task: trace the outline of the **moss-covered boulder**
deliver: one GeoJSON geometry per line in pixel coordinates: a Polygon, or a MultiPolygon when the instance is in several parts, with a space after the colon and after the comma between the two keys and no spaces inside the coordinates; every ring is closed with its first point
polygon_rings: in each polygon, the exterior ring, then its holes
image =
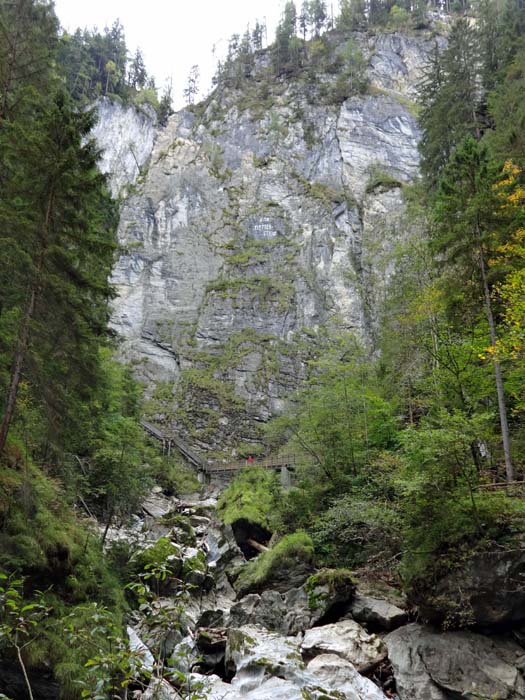
{"type": "Polygon", "coordinates": [[[218,502],[217,509],[220,517],[226,525],[231,525],[237,543],[245,555],[250,558],[257,554],[257,550],[250,544],[250,540],[263,545],[267,544],[274,529],[273,519],[276,512],[280,496],[280,485],[276,474],[271,471],[255,467],[251,467],[242,471],[222,494],[218,502]]]}
{"type": "Polygon", "coordinates": [[[331,611],[336,615],[338,610],[342,612],[344,607],[349,605],[355,594],[356,584],[351,571],[347,569],[323,569],[310,576],[306,582],[305,587],[308,594],[308,601],[310,610],[318,615],[320,619],[331,611]]]}
{"type": "Polygon", "coordinates": [[[271,549],[246,564],[240,571],[234,584],[236,591],[242,595],[252,592],[256,592],[268,588],[283,592],[302,585],[312,572],[314,567],[314,548],[312,540],[306,533],[299,531],[283,538],[271,549]]]}

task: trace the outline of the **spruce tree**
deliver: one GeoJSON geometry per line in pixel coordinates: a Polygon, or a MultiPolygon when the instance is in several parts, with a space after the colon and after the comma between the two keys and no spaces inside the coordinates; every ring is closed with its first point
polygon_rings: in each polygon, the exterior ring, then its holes
{"type": "Polygon", "coordinates": [[[53,69],[52,62],[57,42],[58,22],[51,2],[35,2],[35,0],[15,0],[0,3],[0,125],[4,119],[21,111],[30,86],[32,90],[47,90],[53,78],[53,69]]]}
{"type": "MultiPolygon", "coordinates": [[[[494,349],[498,344],[496,320],[489,272],[488,257],[491,249],[497,209],[499,204],[494,191],[495,175],[487,149],[471,137],[467,137],[457,148],[445,170],[439,186],[434,209],[433,243],[435,251],[440,255],[440,263],[448,266],[453,272],[453,277],[462,288],[463,304],[468,303],[470,291],[471,302],[478,305],[485,313],[489,330],[490,346],[494,349]]],[[[501,433],[507,480],[511,481],[515,478],[511,452],[506,403],[501,363],[495,357],[493,364],[501,433]]]]}
{"type": "Polygon", "coordinates": [[[431,55],[420,88],[421,111],[419,121],[423,134],[420,146],[422,171],[430,187],[435,186],[456,145],[468,134],[479,137],[481,133],[480,105],[481,99],[479,88],[477,70],[478,62],[478,50],[475,33],[466,19],[461,18],[454,25],[451,31],[447,48],[440,54],[437,46],[431,55]]]}
{"type": "Polygon", "coordinates": [[[47,414],[50,426],[59,426],[67,422],[69,405],[76,396],[86,396],[90,382],[96,373],[98,348],[107,333],[108,301],[111,294],[108,278],[115,248],[110,205],[103,178],[96,168],[99,152],[88,137],[95,120],[94,112],[76,111],[65,94],[61,93],[36,105],[31,118],[7,122],[0,134],[0,152],[4,179],[0,200],[0,224],[6,256],[16,267],[2,272],[11,276],[11,283],[3,290],[2,321],[10,328],[1,351],[10,359],[5,401],[0,427],[0,451],[3,450],[16,408],[18,391],[22,377],[29,383],[35,399],[47,414]]]}

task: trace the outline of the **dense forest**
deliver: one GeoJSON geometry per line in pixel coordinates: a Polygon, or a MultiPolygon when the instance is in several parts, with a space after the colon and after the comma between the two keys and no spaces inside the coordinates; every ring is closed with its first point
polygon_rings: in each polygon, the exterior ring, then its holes
{"type": "MultiPolygon", "coordinates": [[[[525,478],[525,6],[518,0],[441,3],[343,0],[334,18],[322,0],[314,0],[298,6],[288,1],[273,43],[264,47],[262,25],[233,38],[215,77],[216,90],[242,87],[259,56],[268,56],[271,75],[281,81],[316,68],[311,56],[322,56],[328,35],[430,30],[437,21],[448,40],[432,54],[419,87],[421,178],[405,189],[407,238],[396,252],[396,264],[381,319],[378,347],[372,349],[348,333],[326,339],[322,357],[310,366],[310,380],[291,401],[289,410],[266,426],[267,453],[292,450],[305,458],[294,488],[282,491],[273,473],[246,471],[222,495],[218,507],[227,523],[242,518],[262,525],[280,539],[279,566],[300,551],[322,566],[395,581],[416,605],[422,600],[444,627],[466,627],[473,623],[470,606],[431,598],[435,582],[475,552],[520,548],[525,532],[525,501],[483,487],[494,482],[512,484],[525,478]]],[[[101,154],[89,136],[97,117],[93,103],[101,96],[134,104],[152,103],[163,126],[172,112],[169,89],[160,99],[139,50],[130,58],[120,22],[103,31],[62,32],[51,3],[41,0],[0,1],[0,232],[2,247],[0,281],[0,639],[3,660],[20,666],[31,698],[31,669],[52,669],[63,699],[124,697],[137,671],[123,630],[131,609],[147,605],[146,589],[167,577],[167,557],[132,559],[123,545],[103,549],[110,526],[131,516],[155,483],[170,495],[199,488],[191,471],[147,442],[139,422],[145,406],[131,369],[115,360],[118,344],[110,330],[111,272],[117,250],[118,210],[96,165],[101,154]]],[[[348,58],[331,69],[341,73],[340,100],[365,82],[362,52],[350,46],[348,58]]],[[[260,584],[271,569],[272,550],[249,562],[241,576],[251,586],[260,584]]]]}

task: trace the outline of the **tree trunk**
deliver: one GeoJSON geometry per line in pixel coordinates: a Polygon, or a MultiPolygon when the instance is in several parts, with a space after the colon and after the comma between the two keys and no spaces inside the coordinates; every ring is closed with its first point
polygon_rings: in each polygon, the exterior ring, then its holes
{"type": "Polygon", "coordinates": [[[30,286],[30,296],[17,344],[6,401],[6,406],[0,427],[0,454],[4,451],[5,445],[16,406],[17,394],[23,367],[30,341],[30,328],[34,313],[37,298],[41,285],[41,280],[45,257],[48,245],[48,237],[52,211],[53,207],[55,186],[52,181],[49,191],[45,217],[41,231],[41,245],[36,272],[30,286]]]}
{"type": "MultiPolygon", "coordinates": [[[[504,454],[506,475],[506,481],[510,482],[514,480],[514,470],[512,462],[511,450],[505,397],[501,365],[499,361],[495,358],[494,363],[494,370],[497,393],[500,423],[504,454]]],[[[481,240],[481,236],[478,228],[480,264],[480,269],[483,287],[485,311],[489,327],[491,344],[495,349],[497,342],[497,336],[491,301],[490,291],[487,280],[485,260],[481,240]]]]}
{"type": "Polygon", "coordinates": [[[249,537],[246,541],[252,548],[262,553],[269,551],[268,547],[256,541],[249,537]]]}
{"type": "Polygon", "coordinates": [[[3,452],[14,413],[16,405],[16,399],[22,371],[29,343],[30,327],[34,312],[36,297],[36,284],[34,284],[31,291],[29,303],[26,312],[18,341],[11,373],[11,378],[7,395],[5,411],[0,428],[0,453],[3,452]]]}
{"type": "Polygon", "coordinates": [[[30,700],[34,700],[32,689],[30,682],[24,662],[22,657],[21,650],[18,644],[16,642],[15,647],[16,645],[17,656],[24,678],[24,679],[30,700]]]}

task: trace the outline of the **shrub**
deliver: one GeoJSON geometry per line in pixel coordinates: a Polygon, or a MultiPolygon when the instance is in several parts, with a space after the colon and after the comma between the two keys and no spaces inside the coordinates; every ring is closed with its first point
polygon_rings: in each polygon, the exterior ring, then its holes
{"type": "Polygon", "coordinates": [[[380,555],[385,559],[392,558],[401,548],[400,536],[401,518],[392,505],[386,501],[369,501],[347,494],[334,502],[327,511],[318,516],[309,530],[314,543],[316,552],[321,562],[329,566],[348,566],[353,567],[365,564],[369,558],[380,555]]]}

